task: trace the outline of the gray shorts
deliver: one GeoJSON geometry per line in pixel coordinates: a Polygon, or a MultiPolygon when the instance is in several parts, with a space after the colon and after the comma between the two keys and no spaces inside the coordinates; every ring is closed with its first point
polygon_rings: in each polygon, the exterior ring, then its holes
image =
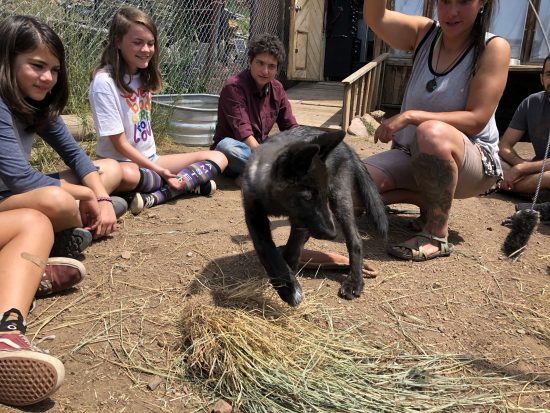
{"type": "MultiPolygon", "coordinates": [[[[496,182],[497,178],[485,175],[481,158],[481,153],[479,147],[464,136],[464,142],[465,146],[463,162],[458,169],[458,181],[455,193],[454,198],[461,199],[472,197],[482,194],[489,190],[496,182]]],[[[414,173],[411,161],[411,155],[400,149],[391,149],[371,156],[362,161],[370,167],[376,168],[386,175],[392,182],[395,189],[407,189],[413,191],[421,191],[414,178],[414,173]]]]}

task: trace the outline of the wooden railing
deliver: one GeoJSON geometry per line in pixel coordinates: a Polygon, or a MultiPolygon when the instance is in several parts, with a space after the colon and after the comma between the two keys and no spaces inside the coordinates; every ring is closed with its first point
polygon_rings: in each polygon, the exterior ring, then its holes
{"type": "Polygon", "coordinates": [[[376,109],[380,102],[381,88],[383,80],[385,61],[388,57],[388,53],[383,53],[361,68],[343,80],[344,90],[342,128],[346,130],[355,116],[361,116],[376,109]]]}

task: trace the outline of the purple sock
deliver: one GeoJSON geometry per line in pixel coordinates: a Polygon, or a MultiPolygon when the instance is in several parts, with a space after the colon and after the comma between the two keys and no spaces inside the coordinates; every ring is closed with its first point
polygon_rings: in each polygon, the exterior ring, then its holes
{"type": "Polygon", "coordinates": [[[181,190],[177,191],[172,189],[165,183],[159,190],[149,193],[156,199],[154,205],[161,204],[180,195],[191,192],[194,189],[211,180],[221,172],[221,170],[215,162],[208,160],[203,161],[198,161],[184,168],[177,174],[185,184],[185,187],[181,190]]]}
{"type": "Polygon", "coordinates": [[[165,183],[159,174],[151,170],[144,168],[139,168],[140,175],[140,179],[138,184],[134,190],[135,192],[146,193],[150,193],[158,190],[163,187],[165,183]]]}

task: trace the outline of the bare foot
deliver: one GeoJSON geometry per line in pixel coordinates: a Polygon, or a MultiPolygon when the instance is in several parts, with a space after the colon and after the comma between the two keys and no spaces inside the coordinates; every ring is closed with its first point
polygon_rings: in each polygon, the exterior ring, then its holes
{"type": "MultiPolygon", "coordinates": [[[[300,258],[299,263],[300,266],[307,269],[316,269],[320,267],[323,269],[336,270],[348,270],[350,265],[348,257],[339,254],[317,251],[304,249],[300,258]]],[[[378,271],[365,260],[363,260],[363,264],[362,273],[365,278],[373,278],[378,275],[378,271]]]]}

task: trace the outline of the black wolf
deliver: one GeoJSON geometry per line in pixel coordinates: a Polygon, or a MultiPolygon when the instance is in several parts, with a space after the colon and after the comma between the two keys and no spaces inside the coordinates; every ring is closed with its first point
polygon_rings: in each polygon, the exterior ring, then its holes
{"type": "Polygon", "coordinates": [[[320,239],[331,239],[336,238],[335,217],[343,230],[350,260],[350,274],[342,284],[339,293],[343,298],[350,299],[360,296],[364,285],[362,274],[363,261],[362,241],[356,225],[352,192],[357,194],[378,234],[386,237],[388,225],[384,204],[365,166],[354,151],[343,140],[345,133],[341,131],[327,133],[313,128],[299,127],[275,135],[256,149],[250,158],[243,174],[242,192],[246,223],[256,251],[274,287],[281,298],[291,306],[297,306],[303,299],[301,288],[294,274],[305,243],[310,236],[320,239]],[[287,216],[291,225],[290,235],[285,246],[278,249],[273,242],[268,216],[287,216]]]}

